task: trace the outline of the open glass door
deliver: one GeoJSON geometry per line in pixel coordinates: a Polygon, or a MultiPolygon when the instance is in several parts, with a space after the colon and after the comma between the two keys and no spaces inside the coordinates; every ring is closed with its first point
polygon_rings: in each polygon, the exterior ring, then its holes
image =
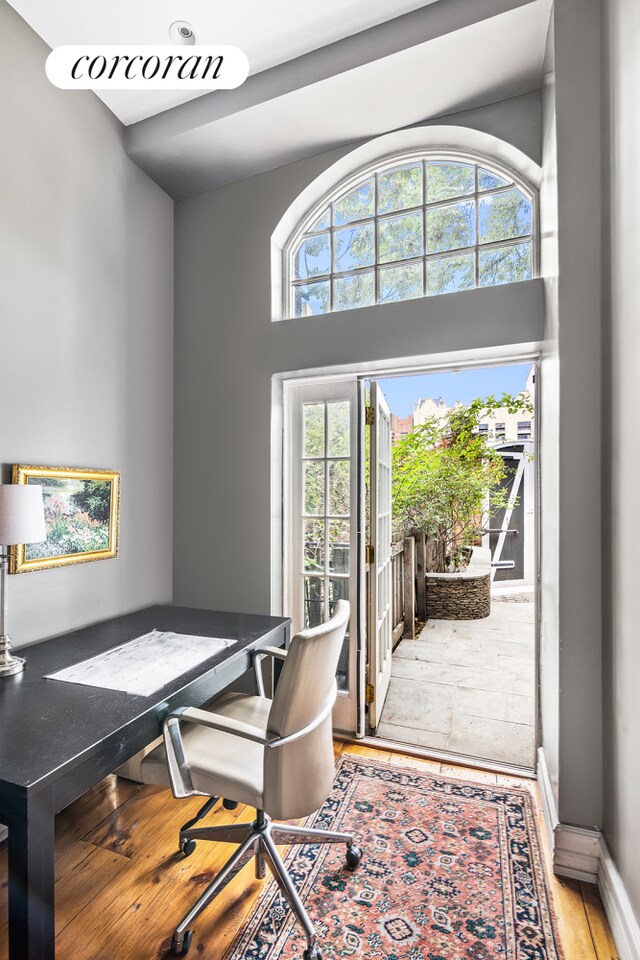
{"type": "Polygon", "coordinates": [[[369,725],[373,734],[378,725],[391,679],[392,649],[392,561],[391,557],[392,525],[392,493],[391,489],[392,467],[392,427],[390,410],[379,384],[372,380],[368,421],[371,427],[370,446],[370,545],[368,551],[369,570],[368,673],[367,700],[369,704],[369,725]]]}
{"type": "Polygon", "coordinates": [[[358,698],[361,688],[357,674],[358,600],[358,407],[358,383],[355,377],[347,379],[321,379],[289,382],[285,387],[284,556],[284,612],[292,617],[294,631],[318,625],[328,619],[340,598],[351,602],[351,620],[337,671],[338,697],[333,718],[336,730],[354,734],[358,729],[358,698]]]}

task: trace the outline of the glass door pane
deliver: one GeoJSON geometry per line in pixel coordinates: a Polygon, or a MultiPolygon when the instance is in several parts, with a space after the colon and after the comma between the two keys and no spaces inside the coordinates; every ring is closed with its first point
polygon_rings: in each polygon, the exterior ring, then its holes
{"type": "Polygon", "coordinates": [[[337,670],[338,700],[333,721],[337,728],[349,732],[355,732],[356,705],[356,686],[355,678],[357,623],[356,597],[357,559],[357,385],[355,379],[344,381],[324,381],[292,384],[289,391],[289,413],[286,420],[290,432],[288,466],[290,480],[284,512],[289,516],[289,531],[285,539],[285,567],[288,571],[288,607],[284,612],[293,616],[293,631],[314,627],[330,618],[339,598],[351,601],[352,615],[337,670]]]}
{"type": "MultiPolygon", "coordinates": [[[[301,462],[303,490],[300,518],[304,532],[301,562],[303,598],[303,628],[313,627],[330,618],[338,599],[350,599],[350,565],[351,475],[351,405],[349,400],[327,400],[302,404],[302,422],[303,444],[301,462]]],[[[347,691],[349,687],[349,652],[350,636],[347,632],[337,676],[338,690],[347,691]]]]}

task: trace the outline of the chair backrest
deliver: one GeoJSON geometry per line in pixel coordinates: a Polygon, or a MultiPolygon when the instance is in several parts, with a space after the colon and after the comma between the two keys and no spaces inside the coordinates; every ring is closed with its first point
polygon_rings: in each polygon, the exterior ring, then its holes
{"type": "MultiPolygon", "coordinates": [[[[269,731],[280,736],[287,736],[309,725],[326,710],[328,704],[333,705],[336,695],[335,676],[350,615],[350,604],[340,599],[331,618],[320,626],[302,631],[293,637],[279,679],[269,717],[269,731]]],[[[334,774],[334,763],[331,712],[324,721],[310,733],[284,746],[265,749],[264,791],[266,812],[277,819],[288,819],[305,816],[318,809],[330,792],[334,774]]]]}

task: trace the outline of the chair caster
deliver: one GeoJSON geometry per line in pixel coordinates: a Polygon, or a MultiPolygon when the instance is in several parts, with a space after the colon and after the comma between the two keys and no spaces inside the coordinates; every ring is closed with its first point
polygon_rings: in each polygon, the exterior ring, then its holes
{"type": "Polygon", "coordinates": [[[362,850],[357,846],[352,846],[347,849],[346,856],[346,864],[349,870],[354,871],[358,866],[362,859],[362,850]]]}
{"type": "Polygon", "coordinates": [[[184,932],[182,941],[178,944],[175,933],[172,939],[171,952],[174,956],[185,956],[188,952],[190,948],[192,940],[192,930],[185,930],[184,932]]]}
{"type": "Polygon", "coordinates": [[[185,857],[192,855],[196,848],[196,841],[191,838],[180,841],[180,851],[183,855],[185,857]]]}
{"type": "Polygon", "coordinates": [[[322,955],[320,949],[316,946],[308,949],[303,952],[303,960],[322,960],[322,955]]]}
{"type": "Polygon", "coordinates": [[[231,800],[223,799],[223,805],[224,809],[229,810],[233,810],[237,808],[238,802],[231,800]]]}

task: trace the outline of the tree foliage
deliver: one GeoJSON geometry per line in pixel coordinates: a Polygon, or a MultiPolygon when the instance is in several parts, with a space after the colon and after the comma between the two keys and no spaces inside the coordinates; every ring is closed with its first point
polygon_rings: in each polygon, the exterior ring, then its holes
{"type": "Polygon", "coordinates": [[[431,417],[408,434],[395,442],[393,449],[393,515],[397,533],[403,533],[413,527],[423,530],[435,545],[435,571],[441,573],[459,568],[465,547],[477,542],[488,519],[502,509],[515,504],[501,484],[506,475],[504,460],[478,430],[479,422],[500,408],[507,408],[510,413],[533,413],[531,401],[526,393],[516,396],[504,394],[497,399],[494,395],[473,400],[470,404],[454,408],[443,418],[431,417]]]}

